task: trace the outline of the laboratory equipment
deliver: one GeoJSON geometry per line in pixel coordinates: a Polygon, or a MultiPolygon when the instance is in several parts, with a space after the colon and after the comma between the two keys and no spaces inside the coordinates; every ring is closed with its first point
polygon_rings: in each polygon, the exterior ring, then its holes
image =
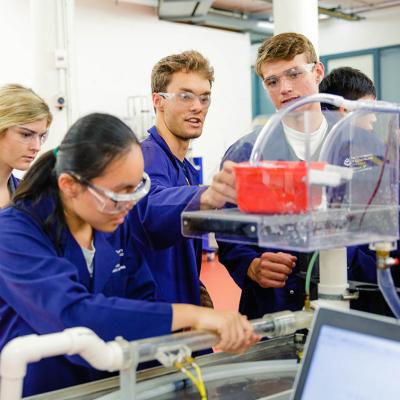
{"type": "MultiPolygon", "coordinates": [[[[30,335],[16,338],[7,344],[1,354],[0,372],[1,376],[0,395],[0,400],[21,400],[23,378],[26,372],[27,363],[38,361],[43,358],[60,355],[79,355],[86,361],[95,368],[111,372],[120,370],[120,387],[119,392],[100,398],[104,400],[118,399],[123,400],[137,399],[137,391],[136,370],[139,363],[156,359],[165,366],[170,367],[174,366],[182,370],[181,364],[189,360],[193,351],[209,348],[218,342],[218,335],[211,333],[189,332],[130,342],[126,341],[122,338],[118,338],[114,341],[106,343],[87,328],[72,328],[59,333],[44,335],[30,335]]],[[[306,311],[300,311],[294,312],[284,311],[266,315],[260,319],[252,321],[255,332],[263,337],[273,338],[279,336],[290,335],[300,329],[308,328],[311,324],[313,313],[306,311]]],[[[188,375],[193,383],[197,383],[192,374],[188,375]]],[[[192,360],[188,362],[197,369],[197,365],[192,360]]],[[[204,388],[200,370],[198,376],[204,388]]],[[[173,382],[168,390],[174,389],[173,382]]]]}
{"type": "MultiPolygon", "coordinates": [[[[210,399],[217,400],[231,400],[237,398],[244,400],[251,400],[288,390],[292,387],[298,367],[296,360],[297,349],[292,335],[261,342],[249,349],[246,353],[239,355],[217,353],[201,356],[196,359],[203,372],[204,379],[210,399]]],[[[171,368],[156,367],[150,369],[138,371],[137,376],[137,390],[139,399],[170,400],[190,399],[199,400],[199,393],[182,374],[171,368]]],[[[29,400],[94,400],[115,393],[117,400],[121,400],[117,396],[120,384],[118,375],[112,378],[68,388],[54,392],[30,397],[29,400]]]]}
{"type": "Polygon", "coordinates": [[[199,210],[195,198],[182,215],[182,231],[185,236],[198,237],[208,232],[214,232],[218,241],[229,241],[291,251],[310,252],[319,251],[320,262],[319,303],[348,307],[350,300],[357,295],[348,291],[346,253],[345,246],[382,242],[394,244],[398,237],[398,117],[400,106],[386,102],[350,101],[337,96],[322,94],[317,94],[296,100],[275,114],[256,135],[249,135],[228,151],[231,160],[248,161],[236,167],[237,172],[239,208],[227,208],[220,210],[199,210]],[[319,109],[311,106],[317,102],[330,103],[352,111],[345,116],[339,112],[323,112],[319,109]],[[374,113],[376,120],[373,131],[366,130],[362,125],[363,117],[369,113],[374,113]],[[305,136],[299,146],[299,133],[305,136]]]}
{"type": "MultiPolygon", "coordinates": [[[[302,168],[303,183],[307,194],[295,197],[299,190],[294,175],[287,170],[280,186],[294,198],[294,212],[245,213],[236,208],[225,208],[221,210],[200,210],[195,198],[182,215],[182,231],[186,237],[201,237],[204,233],[215,232],[217,240],[253,244],[263,247],[309,252],[317,250],[382,241],[393,241],[397,240],[398,224],[397,212],[398,184],[398,118],[399,106],[378,102],[351,102],[337,96],[319,94],[303,98],[275,114],[257,135],[255,143],[239,142],[231,153],[240,156],[245,153],[254,174],[266,164],[293,163],[296,158],[288,142],[281,138],[285,136],[279,124],[286,121],[296,120],[305,134],[302,168]],[[318,101],[340,103],[341,99],[349,109],[356,109],[349,118],[344,119],[338,112],[323,112],[329,125],[321,150],[312,152],[313,143],[310,134],[321,115],[321,111],[293,111],[297,108],[318,101]],[[374,132],[366,132],[357,126],[357,115],[366,111],[375,113],[377,119],[374,132]],[[325,167],[320,170],[313,168],[322,162],[325,167]]],[[[271,179],[264,172],[258,183],[264,185],[264,197],[271,179]]],[[[264,207],[275,207],[266,201],[264,207]]]]}
{"type": "Polygon", "coordinates": [[[132,129],[138,137],[140,141],[146,139],[148,135],[147,131],[150,127],[154,125],[155,120],[155,116],[151,99],[149,96],[141,95],[136,95],[134,96],[129,96],[127,99],[127,116],[124,118],[127,123],[132,129]]]}

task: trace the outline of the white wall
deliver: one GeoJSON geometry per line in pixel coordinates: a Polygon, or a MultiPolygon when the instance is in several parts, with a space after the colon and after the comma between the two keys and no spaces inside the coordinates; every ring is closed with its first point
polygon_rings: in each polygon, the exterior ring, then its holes
{"type": "Polygon", "coordinates": [[[7,0],[0,0],[0,53],[1,57],[0,68],[0,84],[9,83],[20,83],[26,85],[32,85],[33,73],[31,66],[32,64],[32,58],[30,42],[31,33],[29,0],[23,0],[11,1],[7,0]]]}
{"type": "Polygon", "coordinates": [[[251,118],[250,42],[247,35],[207,28],[174,23],[158,20],[155,9],[134,4],[120,3],[116,5],[111,0],[76,0],[76,7],[76,47],[77,85],[80,112],[84,114],[91,111],[105,111],[121,116],[126,116],[126,97],[134,95],[150,94],[150,75],[152,67],[160,58],[172,53],[190,49],[199,50],[208,58],[215,69],[215,82],[212,95],[212,103],[206,122],[202,137],[193,143],[193,155],[204,157],[205,179],[209,179],[211,173],[218,165],[227,146],[250,128],[251,118]]]}
{"type": "Polygon", "coordinates": [[[400,44],[400,7],[394,7],[392,8],[361,14],[366,17],[364,20],[351,22],[332,18],[325,21],[320,21],[319,28],[319,49],[320,55],[329,55],[339,53],[400,44]]]}
{"type": "MultiPolygon", "coordinates": [[[[152,67],[160,58],[172,53],[190,49],[199,50],[208,58],[215,69],[215,82],[212,95],[212,104],[207,118],[203,135],[193,143],[193,156],[204,156],[205,179],[209,180],[211,172],[215,171],[226,148],[240,136],[249,131],[251,119],[250,39],[247,35],[219,30],[167,22],[158,20],[155,8],[129,3],[116,3],[112,0],[76,0],[75,43],[76,88],[79,116],[95,111],[112,113],[122,118],[127,115],[126,102],[127,96],[138,95],[150,95],[150,75],[152,67]]],[[[12,81],[30,85],[35,88],[32,73],[32,57],[29,38],[30,34],[29,0],[0,0],[0,47],[2,58],[0,65],[0,85],[12,81]]],[[[65,132],[50,132],[61,139],[65,132]]]]}

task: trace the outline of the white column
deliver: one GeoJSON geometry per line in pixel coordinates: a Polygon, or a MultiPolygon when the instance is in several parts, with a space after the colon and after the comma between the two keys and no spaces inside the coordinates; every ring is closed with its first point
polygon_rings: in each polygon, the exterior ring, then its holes
{"type": "Polygon", "coordinates": [[[76,113],[73,107],[74,101],[72,86],[73,30],[73,20],[74,0],[30,0],[32,35],[31,39],[33,59],[33,89],[48,102],[54,118],[50,133],[49,139],[43,150],[57,146],[72,123],[76,113]],[[64,98],[64,104],[60,99],[64,98]]]}
{"type": "Polygon", "coordinates": [[[274,35],[285,32],[295,32],[305,35],[313,43],[316,50],[318,51],[318,0],[275,0],[273,3],[274,27],[274,35]]]}

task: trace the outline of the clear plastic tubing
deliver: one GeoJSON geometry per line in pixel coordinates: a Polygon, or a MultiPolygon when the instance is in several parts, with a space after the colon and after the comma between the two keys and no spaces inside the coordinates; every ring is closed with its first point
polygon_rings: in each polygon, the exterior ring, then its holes
{"type": "MultiPolygon", "coordinates": [[[[165,347],[165,349],[177,349],[183,345],[187,346],[193,351],[203,350],[211,347],[218,343],[218,335],[206,332],[202,333],[196,332],[185,332],[183,333],[169,335],[132,342],[130,343],[131,349],[137,351],[139,362],[154,360],[157,352],[160,347],[165,347]]],[[[265,337],[273,338],[292,334],[296,331],[300,329],[308,328],[311,324],[313,313],[308,311],[284,311],[280,312],[267,314],[262,318],[251,321],[256,334],[265,337]]]]}

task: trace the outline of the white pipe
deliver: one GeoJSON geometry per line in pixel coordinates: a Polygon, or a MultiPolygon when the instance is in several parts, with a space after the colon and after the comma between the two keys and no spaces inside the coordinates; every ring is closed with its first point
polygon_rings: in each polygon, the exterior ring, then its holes
{"type": "Polygon", "coordinates": [[[320,281],[318,285],[318,294],[319,298],[318,302],[327,305],[343,308],[349,308],[349,301],[340,299],[348,287],[347,274],[347,260],[346,247],[328,250],[324,250],[320,252],[320,281]]]}
{"type": "Polygon", "coordinates": [[[1,378],[0,393],[0,400],[20,400],[22,396],[23,379],[26,373],[27,364],[33,362],[39,361],[43,358],[61,355],[79,355],[91,365],[95,368],[100,370],[115,371],[120,370],[123,366],[124,360],[122,347],[115,341],[106,343],[101,339],[92,331],[86,328],[79,327],[64,330],[63,332],[38,336],[39,335],[32,335],[16,338],[9,342],[4,348],[0,357],[0,374],[1,378]]]}

